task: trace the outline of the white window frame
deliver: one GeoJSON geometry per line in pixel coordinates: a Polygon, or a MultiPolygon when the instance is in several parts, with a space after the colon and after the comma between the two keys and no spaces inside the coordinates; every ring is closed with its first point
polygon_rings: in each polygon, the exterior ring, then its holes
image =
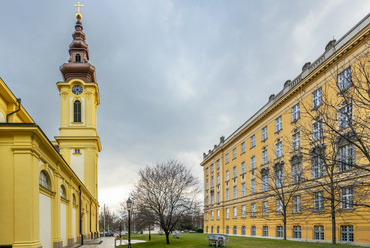
{"type": "Polygon", "coordinates": [[[265,148],[262,152],[262,164],[264,164],[268,163],[268,150],[266,149],[265,148]]]}
{"type": "Polygon", "coordinates": [[[236,219],[237,217],[237,207],[233,207],[233,218],[236,219]]]}
{"type": "Polygon", "coordinates": [[[300,117],[300,105],[299,103],[297,104],[296,105],[292,107],[292,122],[293,122],[299,119],[300,117]]]}
{"type": "Polygon", "coordinates": [[[314,210],[315,212],[324,211],[324,202],[323,191],[318,191],[320,192],[315,192],[314,195],[314,210]]]}
{"type": "Polygon", "coordinates": [[[348,242],[354,242],[354,230],[353,225],[342,225],[341,228],[341,241],[348,242]]]}
{"type": "Polygon", "coordinates": [[[298,196],[293,196],[293,213],[301,213],[301,197],[300,195],[298,196]]]}
{"type": "Polygon", "coordinates": [[[220,192],[217,192],[217,203],[220,203],[220,192]]]}
{"type": "Polygon", "coordinates": [[[244,160],[241,164],[241,172],[242,174],[246,173],[245,163],[244,160]]]}
{"type": "Polygon", "coordinates": [[[220,218],[220,210],[217,210],[217,220],[221,219],[220,218]]]}
{"type": "Polygon", "coordinates": [[[277,237],[281,237],[282,239],[283,235],[283,226],[276,226],[277,236],[277,237]]]}
{"type": "Polygon", "coordinates": [[[263,204],[263,216],[267,216],[268,214],[268,201],[264,201],[263,204]]]}
{"type": "Polygon", "coordinates": [[[297,132],[292,135],[292,150],[294,151],[299,149],[300,147],[300,131],[297,132]]]}
{"type": "Polygon", "coordinates": [[[263,226],[263,235],[264,237],[268,237],[268,226],[263,226]]]}
{"type": "Polygon", "coordinates": [[[352,85],[352,78],[351,71],[351,67],[346,68],[343,72],[338,75],[338,87],[340,91],[346,90],[348,88],[352,85]]]}
{"type": "Polygon", "coordinates": [[[241,196],[244,197],[246,196],[246,185],[247,184],[243,183],[241,185],[241,196]]]}
{"type": "Polygon", "coordinates": [[[266,140],[268,138],[267,133],[267,127],[266,125],[263,129],[262,127],[262,141],[266,140]]]}
{"type": "Polygon", "coordinates": [[[347,127],[352,124],[352,104],[349,104],[339,110],[339,128],[342,129],[347,127]]]}
{"type": "Polygon", "coordinates": [[[276,132],[280,132],[278,131],[282,130],[282,116],[279,116],[275,121],[275,126],[276,132]]]}
{"type": "Polygon", "coordinates": [[[228,202],[229,198],[229,189],[226,189],[226,199],[228,202]]]}
{"type": "Polygon", "coordinates": [[[241,154],[245,153],[245,142],[242,142],[241,145],[241,154]]]}
{"type": "Polygon", "coordinates": [[[283,204],[281,200],[282,199],[277,199],[276,202],[276,212],[277,210],[276,214],[278,215],[282,215],[283,213],[283,204]]]}
{"type": "Polygon", "coordinates": [[[244,204],[242,207],[242,218],[245,218],[246,216],[246,207],[244,204]]]}
{"type": "Polygon", "coordinates": [[[225,158],[226,162],[226,164],[229,163],[229,154],[226,154],[225,158]]]}
{"type": "Polygon", "coordinates": [[[251,182],[251,194],[255,194],[256,192],[256,179],[252,179],[251,182]]]}
{"type": "Polygon", "coordinates": [[[297,238],[301,239],[301,226],[293,226],[293,238],[297,238]]]}
{"type": "Polygon", "coordinates": [[[256,236],[256,226],[252,226],[251,229],[251,236],[256,236]]]}
{"type": "Polygon", "coordinates": [[[314,109],[321,105],[322,103],[322,89],[320,86],[320,88],[313,92],[312,95],[312,100],[313,102],[312,101],[313,109],[314,109]]]}
{"type": "Polygon", "coordinates": [[[226,173],[226,181],[229,181],[229,170],[227,170],[226,173]]]}
{"type": "Polygon", "coordinates": [[[312,140],[315,141],[322,139],[324,135],[323,130],[323,123],[320,119],[320,121],[318,121],[312,124],[312,140]]]}
{"type": "Polygon", "coordinates": [[[251,158],[251,170],[255,169],[256,167],[256,158],[257,157],[253,156],[251,158]]]}
{"type": "Polygon", "coordinates": [[[262,174],[261,177],[261,191],[264,192],[269,190],[269,172],[262,174]]]}
{"type": "Polygon", "coordinates": [[[291,184],[295,184],[301,182],[302,180],[302,161],[300,160],[301,161],[292,163],[291,168],[291,184]]]}
{"type": "Polygon", "coordinates": [[[283,145],[281,140],[280,142],[276,143],[275,148],[276,146],[276,152],[275,154],[276,158],[279,158],[283,156],[283,145]]]}
{"type": "Polygon", "coordinates": [[[233,199],[236,199],[237,197],[237,186],[233,186],[233,199]]]}
{"type": "Polygon", "coordinates": [[[229,208],[227,208],[226,211],[226,219],[229,219],[229,208]]]}
{"type": "Polygon", "coordinates": [[[354,145],[350,144],[344,146],[342,146],[338,148],[337,159],[337,168],[338,172],[342,172],[348,170],[350,170],[355,163],[356,157],[355,149],[354,145]]]}
{"type": "Polygon", "coordinates": [[[277,165],[275,168],[275,174],[274,172],[275,180],[275,186],[276,188],[280,188],[284,186],[284,167],[280,165],[277,165]]]}
{"type": "Polygon", "coordinates": [[[352,209],[353,207],[353,188],[352,186],[348,186],[346,187],[342,187],[340,193],[341,191],[341,209],[352,209]]]}
{"type": "Polygon", "coordinates": [[[233,159],[236,159],[236,148],[234,148],[233,151],[233,159]]]}
{"type": "Polygon", "coordinates": [[[236,178],[237,176],[237,168],[235,165],[233,168],[233,178],[236,178]]]}
{"type": "Polygon", "coordinates": [[[250,139],[251,143],[251,148],[255,147],[255,135],[254,135],[253,136],[252,135],[250,139]]]}
{"type": "Polygon", "coordinates": [[[316,226],[314,226],[314,240],[324,240],[324,226],[320,225],[316,226]]]}
{"type": "Polygon", "coordinates": [[[254,204],[251,204],[251,215],[252,217],[256,217],[256,203],[252,203],[254,204]]]}

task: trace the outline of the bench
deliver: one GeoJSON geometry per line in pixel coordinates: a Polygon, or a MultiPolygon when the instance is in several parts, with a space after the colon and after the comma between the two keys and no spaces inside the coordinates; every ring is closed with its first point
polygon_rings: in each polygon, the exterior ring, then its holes
{"type": "Polygon", "coordinates": [[[207,237],[208,241],[208,245],[214,247],[226,247],[225,244],[225,242],[229,240],[229,239],[228,235],[216,234],[208,234],[207,237]]]}

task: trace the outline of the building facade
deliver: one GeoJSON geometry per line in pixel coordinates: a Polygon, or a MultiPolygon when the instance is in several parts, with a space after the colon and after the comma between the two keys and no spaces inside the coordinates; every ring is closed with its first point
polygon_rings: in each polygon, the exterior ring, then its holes
{"type": "Polygon", "coordinates": [[[42,247],[49,248],[74,247],[76,243],[82,243],[84,239],[97,238],[99,233],[98,207],[98,154],[101,150],[100,138],[97,134],[96,113],[99,102],[99,92],[95,74],[95,68],[89,62],[89,54],[81,21],[82,15],[78,12],[76,16],[77,20],[72,42],[69,47],[70,58],[67,63],[63,64],[60,68],[64,81],[56,83],[60,93],[61,113],[60,135],[55,137],[55,141],[50,141],[21,104],[21,100],[16,98],[7,85],[0,78],[0,221],[0,247],[42,247]]]}
{"type": "MultiPolygon", "coordinates": [[[[291,239],[330,242],[333,238],[339,242],[370,243],[370,227],[369,202],[370,196],[364,193],[368,188],[357,188],[361,185],[369,185],[369,171],[366,167],[369,163],[356,140],[347,144],[352,138],[344,138],[355,132],[351,128],[361,129],[357,119],[365,120],[368,113],[361,106],[354,104],[346,98],[345,91],[351,92],[360,79],[367,83],[366,75],[370,74],[369,51],[370,15],[368,15],[338,41],[330,41],[325,48],[325,52],[315,61],[304,65],[300,74],[293,80],[286,81],[283,88],[278,94],[270,96],[268,103],[227,138],[221,137],[219,143],[203,155],[202,165],[204,173],[204,232],[209,233],[219,233],[233,235],[286,238],[291,239]],[[336,214],[335,223],[332,217],[332,208],[336,214]],[[364,73],[360,77],[359,69],[364,73]]],[[[365,92],[365,87],[358,91],[365,92]]]]}

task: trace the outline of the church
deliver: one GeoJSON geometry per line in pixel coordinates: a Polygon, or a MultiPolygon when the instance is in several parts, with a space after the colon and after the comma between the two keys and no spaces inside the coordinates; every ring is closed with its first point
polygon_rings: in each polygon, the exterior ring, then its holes
{"type": "Polygon", "coordinates": [[[56,84],[60,97],[60,133],[53,142],[45,135],[41,128],[37,125],[21,103],[21,99],[15,95],[0,77],[0,209],[0,247],[39,247],[50,248],[73,247],[77,244],[82,244],[84,239],[91,239],[99,237],[98,169],[98,154],[101,150],[100,138],[97,133],[96,111],[99,104],[99,90],[96,80],[95,67],[89,63],[89,51],[86,42],[81,21],[82,15],[79,10],[83,6],[78,3],[78,11],[76,17],[75,31],[72,35],[73,40],[69,47],[70,59],[59,68],[64,80],[56,84]]]}

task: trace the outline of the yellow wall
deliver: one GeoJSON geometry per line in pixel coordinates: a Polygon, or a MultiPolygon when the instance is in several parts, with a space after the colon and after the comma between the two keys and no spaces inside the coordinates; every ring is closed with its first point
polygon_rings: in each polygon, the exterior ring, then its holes
{"type": "MultiPolygon", "coordinates": [[[[339,104],[341,100],[335,90],[335,81],[331,72],[325,67],[335,61],[338,65],[339,73],[351,65],[358,63],[357,59],[364,51],[368,51],[369,33],[369,17],[361,23],[363,29],[351,32],[341,41],[340,46],[336,53],[326,53],[313,63],[307,71],[303,71],[295,80],[288,85],[276,96],[270,99],[267,105],[260,110],[257,115],[243,125],[224,141],[220,139],[220,143],[204,156],[204,160],[201,164],[204,171],[204,206],[205,218],[204,231],[210,233],[212,226],[215,234],[219,225],[220,233],[226,233],[227,226],[229,226],[229,234],[233,234],[233,227],[237,227],[237,235],[242,235],[242,226],[246,227],[246,236],[251,235],[251,227],[256,225],[256,236],[262,236],[263,226],[269,226],[269,237],[276,237],[276,226],[283,226],[282,216],[276,214],[276,196],[271,192],[261,193],[261,180],[260,176],[261,168],[269,167],[271,171],[277,162],[284,161],[284,170],[290,170],[291,165],[289,161],[296,152],[292,152],[291,145],[292,134],[294,129],[304,127],[309,130],[312,124],[312,119],[304,114],[303,106],[311,106],[308,111],[312,113],[312,94],[316,90],[321,87],[328,97],[333,100],[333,104],[339,104]],[[300,110],[301,116],[296,122],[292,122],[292,107],[300,102],[300,110]],[[275,146],[279,138],[283,143],[283,156],[275,159],[275,146]],[[268,201],[269,216],[262,216],[262,201],[268,201]],[[280,115],[282,119],[282,131],[275,132],[275,121],[280,115]],[[268,164],[262,164],[262,152],[265,147],[268,151],[268,164]],[[251,217],[251,203],[256,203],[257,217],[251,217]],[[250,192],[252,179],[256,180],[256,195],[250,192]],[[262,142],[262,129],[267,126],[268,138],[262,142]],[[246,197],[241,196],[241,184],[246,183],[246,197]],[[251,156],[256,158],[256,169],[251,170],[251,156]],[[233,200],[233,186],[237,186],[237,198],[233,200]],[[246,173],[242,174],[241,169],[241,163],[245,161],[246,173]],[[237,207],[237,218],[233,218],[233,207],[237,207]],[[254,134],[255,140],[255,146],[251,148],[251,138],[254,134]],[[211,204],[211,192],[214,192],[215,204],[211,204]],[[246,216],[242,217],[242,206],[246,206],[246,216]],[[233,177],[233,166],[237,168],[237,177],[233,177]],[[245,152],[241,153],[241,145],[244,141],[245,145],[245,152]],[[230,218],[226,219],[226,208],[230,211],[230,218]],[[220,192],[221,198],[219,204],[217,200],[217,192],[220,192]],[[226,199],[226,192],[229,188],[229,200],[226,199]],[[220,185],[216,184],[218,174],[220,178],[220,185]],[[233,151],[236,147],[236,158],[233,158],[233,151]],[[225,180],[227,171],[229,171],[229,180],[225,180]],[[220,219],[217,219],[217,210],[220,210],[220,219]],[[214,214],[214,220],[210,220],[212,210],[214,214]],[[213,188],[211,183],[212,177],[215,181],[213,188]],[[220,161],[220,168],[217,168],[217,161],[220,161]],[[230,161],[226,163],[227,153],[230,161]],[[347,38],[349,42],[344,42],[347,38]]],[[[330,216],[327,212],[318,214],[303,209],[301,214],[288,214],[287,237],[293,238],[293,226],[301,225],[301,239],[314,239],[313,225],[323,225],[325,230],[325,241],[331,241],[331,225],[330,216]]],[[[354,225],[354,242],[370,242],[368,234],[370,230],[370,216],[368,212],[358,207],[350,211],[342,211],[337,217],[337,240],[340,240],[340,225],[354,225]]],[[[303,190],[296,193],[302,197],[301,201],[309,202],[313,200],[311,195],[303,190]]],[[[301,147],[309,151],[310,145],[308,140],[301,139],[301,147]]],[[[309,171],[311,164],[303,159],[303,171],[309,171]]],[[[290,178],[285,178],[285,185],[290,184],[290,178]]],[[[292,203],[287,212],[292,213],[292,203]]]]}

